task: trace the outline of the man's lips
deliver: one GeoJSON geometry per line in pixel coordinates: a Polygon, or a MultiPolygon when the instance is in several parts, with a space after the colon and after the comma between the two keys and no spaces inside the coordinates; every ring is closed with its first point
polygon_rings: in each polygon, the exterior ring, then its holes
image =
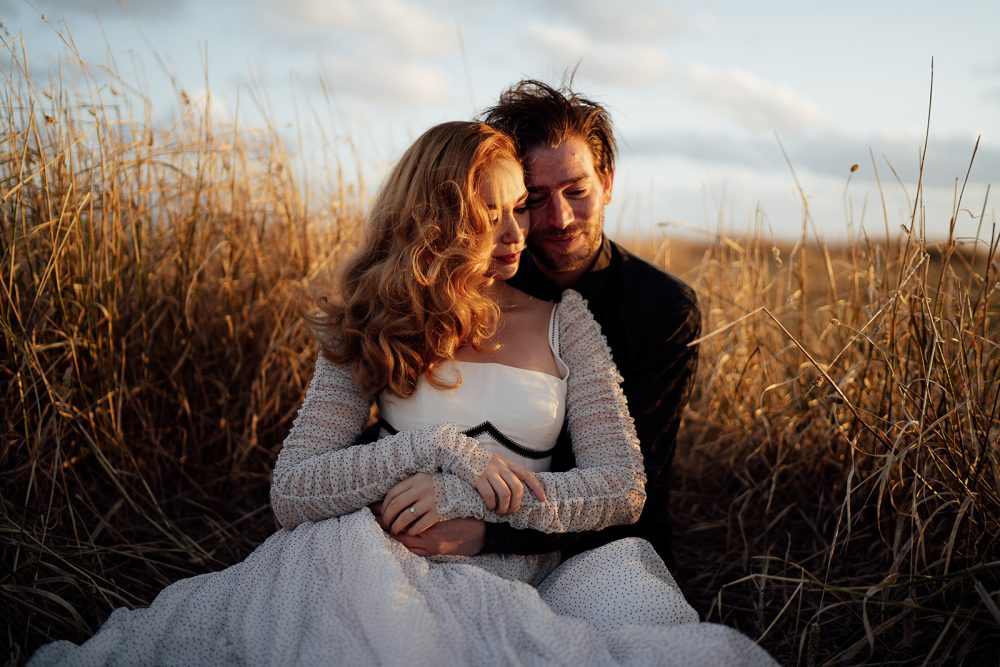
{"type": "Polygon", "coordinates": [[[574,234],[562,235],[550,235],[542,238],[542,242],[546,244],[558,245],[561,246],[570,244],[580,236],[580,233],[572,233],[574,234]]]}

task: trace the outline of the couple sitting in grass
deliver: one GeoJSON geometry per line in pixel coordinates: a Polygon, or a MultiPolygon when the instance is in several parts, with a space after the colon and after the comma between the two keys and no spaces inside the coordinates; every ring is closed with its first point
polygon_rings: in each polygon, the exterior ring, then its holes
{"type": "Polygon", "coordinates": [[[371,209],[363,245],[341,270],[337,292],[320,299],[308,315],[321,351],[307,395],[275,465],[270,499],[281,528],[245,560],[225,570],[179,581],[164,589],[148,609],[117,609],[94,637],[80,646],[60,641],[40,648],[31,664],[499,664],[774,664],[749,638],[725,626],[701,623],[670,575],[669,474],[679,421],[695,367],[700,320],[693,293],[686,285],[626,252],[603,235],[604,208],[612,196],[615,144],[609,116],[600,105],[566,90],[525,80],[504,93],[478,122],[450,122],[429,129],[407,150],[384,182],[371,209]]]}

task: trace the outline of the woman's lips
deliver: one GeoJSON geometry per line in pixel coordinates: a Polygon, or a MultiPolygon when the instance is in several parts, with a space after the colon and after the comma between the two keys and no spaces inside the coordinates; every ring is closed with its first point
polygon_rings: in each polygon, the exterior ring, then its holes
{"type": "Polygon", "coordinates": [[[498,263],[507,264],[513,264],[518,262],[521,252],[522,251],[517,251],[517,252],[504,255],[494,256],[494,258],[498,263]]]}

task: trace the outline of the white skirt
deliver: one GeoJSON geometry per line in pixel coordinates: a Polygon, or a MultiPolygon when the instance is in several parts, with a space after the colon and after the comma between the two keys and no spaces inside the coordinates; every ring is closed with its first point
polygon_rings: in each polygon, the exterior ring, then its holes
{"type": "Polygon", "coordinates": [[[571,558],[548,576],[538,589],[525,582],[537,580],[553,568],[551,557],[492,556],[436,562],[414,555],[383,532],[368,509],[348,515],[277,532],[245,560],[225,570],[179,581],[165,588],[147,609],[116,609],[96,635],[80,646],[62,640],[39,648],[28,665],[413,665],[434,664],[617,665],[774,665],[774,661],[750,639],[725,626],[701,623],[650,544],[632,537],[571,558]]]}

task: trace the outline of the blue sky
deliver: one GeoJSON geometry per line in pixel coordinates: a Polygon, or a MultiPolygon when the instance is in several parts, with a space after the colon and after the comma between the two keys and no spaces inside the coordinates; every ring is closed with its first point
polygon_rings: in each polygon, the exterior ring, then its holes
{"type": "MultiPolygon", "coordinates": [[[[905,221],[916,187],[919,148],[924,137],[932,57],[934,61],[934,97],[925,184],[928,235],[944,236],[953,204],[956,178],[963,178],[978,135],[982,141],[962,206],[979,214],[988,184],[1000,185],[1000,2],[732,2],[717,0],[695,2],[556,0],[550,2],[459,0],[218,0],[214,2],[129,0],[126,11],[113,0],[0,0],[0,18],[9,41],[23,38],[36,75],[67,55],[58,33],[68,28],[85,61],[95,65],[114,58],[124,78],[142,86],[153,103],[155,119],[167,120],[178,111],[168,72],[192,98],[211,90],[213,116],[223,123],[238,115],[241,128],[263,123],[253,99],[265,99],[270,119],[296,141],[292,127],[315,110],[326,133],[306,136],[306,152],[322,141],[327,154],[357,154],[371,184],[411,140],[434,122],[468,117],[494,101],[501,89],[525,76],[554,81],[578,63],[577,88],[608,105],[616,120],[621,149],[614,201],[608,213],[608,229],[618,237],[651,228],[704,236],[723,223],[728,231],[746,230],[755,220],[780,237],[798,234],[802,216],[794,181],[778,146],[779,137],[796,169],[819,232],[826,239],[844,238],[851,218],[856,232],[864,208],[866,230],[881,236],[884,225],[869,150],[876,156],[893,231],[905,221]],[[851,164],[860,165],[848,185],[851,164]]],[[[975,231],[971,213],[961,213],[959,234],[975,231]]],[[[995,220],[992,194],[985,227],[995,220]]]]}

